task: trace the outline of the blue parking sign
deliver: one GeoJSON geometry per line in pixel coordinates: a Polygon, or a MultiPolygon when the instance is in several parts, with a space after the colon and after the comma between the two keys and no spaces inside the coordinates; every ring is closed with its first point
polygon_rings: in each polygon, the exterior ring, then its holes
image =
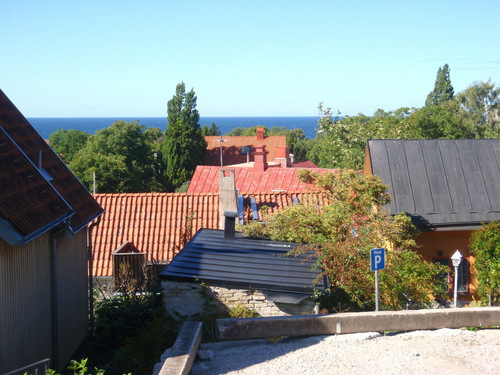
{"type": "Polygon", "coordinates": [[[380,270],[385,268],[385,249],[383,248],[376,248],[370,250],[371,256],[371,270],[374,271],[380,270]]]}

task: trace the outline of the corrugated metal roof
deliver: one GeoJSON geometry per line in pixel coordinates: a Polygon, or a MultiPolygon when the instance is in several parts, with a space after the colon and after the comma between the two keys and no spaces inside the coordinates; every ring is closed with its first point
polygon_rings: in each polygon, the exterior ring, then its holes
{"type": "Polygon", "coordinates": [[[224,238],[224,231],[204,229],[198,232],[184,248],[161,273],[162,279],[193,281],[197,279],[211,284],[296,293],[312,294],[314,288],[323,290],[325,286],[322,280],[318,285],[314,286],[315,281],[320,272],[311,270],[312,260],[306,261],[306,256],[285,256],[288,252],[296,248],[297,244],[244,237],[237,233],[236,238],[224,238]]]}
{"type": "Polygon", "coordinates": [[[368,140],[368,149],[372,173],[381,177],[384,183],[388,185],[392,200],[389,207],[392,214],[403,212],[410,214],[418,225],[435,227],[476,226],[482,223],[500,219],[500,139],[485,139],[481,140],[368,140]]]}
{"type": "Polygon", "coordinates": [[[66,201],[72,208],[75,212],[71,221],[71,228],[76,232],[102,213],[102,209],[59,157],[36,131],[16,107],[10,101],[0,89],[0,124],[6,132],[19,147],[34,164],[38,165],[39,156],[41,151],[42,161],[42,167],[53,179],[50,183],[66,201]]]}
{"type": "MultiPolygon", "coordinates": [[[[270,167],[264,171],[258,171],[253,168],[243,167],[229,167],[235,170],[235,180],[236,188],[240,194],[267,193],[278,192],[282,191],[287,192],[303,192],[311,189],[311,186],[299,180],[298,173],[301,170],[310,168],[292,168],[270,167]]],[[[219,189],[219,173],[220,167],[212,166],[197,166],[187,191],[189,193],[218,193],[219,189]]],[[[330,169],[314,168],[313,171],[321,174],[327,172],[334,172],[336,169],[330,169]]]]}

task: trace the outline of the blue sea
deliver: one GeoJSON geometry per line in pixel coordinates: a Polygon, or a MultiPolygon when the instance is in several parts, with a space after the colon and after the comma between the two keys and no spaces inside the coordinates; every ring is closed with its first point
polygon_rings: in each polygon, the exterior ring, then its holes
{"type": "MultiPolygon", "coordinates": [[[[166,117],[144,117],[140,118],[124,117],[103,117],[99,118],[27,118],[32,125],[44,139],[48,139],[52,133],[59,129],[76,129],[93,135],[98,130],[109,127],[112,123],[118,120],[131,121],[138,120],[138,123],[150,127],[156,127],[164,131],[167,123],[166,117]]],[[[305,133],[307,138],[315,138],[315,131],[319,117],[312,116],[308,117],[286,117],[276,116],[274,117],[201,117],[199,122],[201,126],[206,125],[210,126],[213,122],[217,125],[223,135],[229,132],[236,127],[244,127],[265,126],[270,128],[274,126],[283,126],[289,129],[301,128],[305,133]]]]}

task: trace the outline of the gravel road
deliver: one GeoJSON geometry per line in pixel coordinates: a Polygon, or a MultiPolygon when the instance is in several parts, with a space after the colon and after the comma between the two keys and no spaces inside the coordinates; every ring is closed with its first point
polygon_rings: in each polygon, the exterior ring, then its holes
{"type": "Polygon", "coordinates": [[[482,330],[475,332],[458,329],[442,329],[433,331],[418,331],[385,335],[378,333],[368,333],[300,338],[286,338],[272,344],[267,340],[252,340],[202,344],[198,355],[206,359],[197,358],[192,368],[191,375],[246,374],[258,375],[293,374],[449,374],[455,375],[476,373],[481,375],[500,374],[500,329],[482,330]]]}

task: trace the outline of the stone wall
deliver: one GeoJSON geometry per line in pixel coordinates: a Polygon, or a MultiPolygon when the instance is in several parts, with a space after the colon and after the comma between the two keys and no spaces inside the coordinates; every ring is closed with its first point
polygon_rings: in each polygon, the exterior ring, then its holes
{"type": "Polygon", "coordinates": [[[293,315],[312,314],[316,313],[316,304],[309,297],[297,304],[283,303],[276,303],[267,298],[261,290],[239,289],[228,288],[217,286],[213,286],[192,282],[166,281],[162,281],[163,298],[167,312],[172,315],[189,316],[202,315],[207,312],[214,313],[222,313],[227,312],[236,306],[242,305],[256,312],[261,316],[284,316],[293,315]]]}

